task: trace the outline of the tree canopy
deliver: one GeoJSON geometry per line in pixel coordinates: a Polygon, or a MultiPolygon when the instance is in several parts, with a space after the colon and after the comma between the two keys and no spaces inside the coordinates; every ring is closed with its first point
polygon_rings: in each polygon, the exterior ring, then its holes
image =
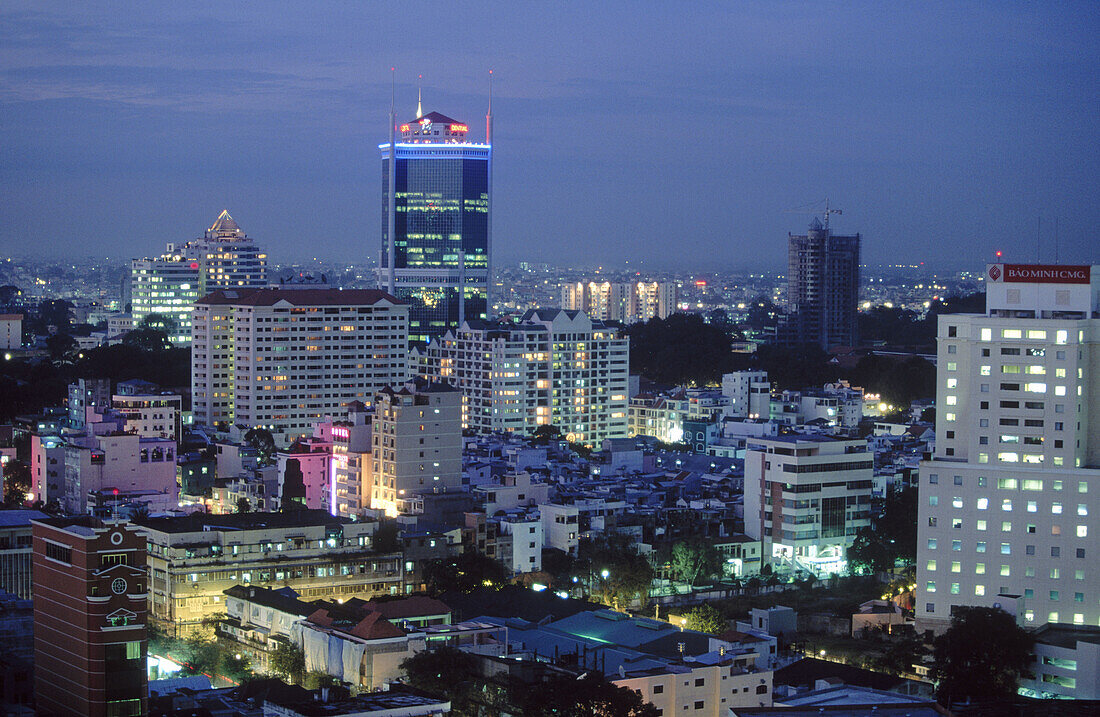
{"type": "Polygon", "coordinates": [[[607,604],[624,608],[636,597],[640,596],[644,602],[648,595],[654,575],[654,570],[648,559],[636,552],[634,544],[624,534],[599,534],[595,539],[581,541],[578,551],[578,565],[589,573],[592,592],[607,604]]]}
{"type": "Polygon", "coordinates": [[[476,550],[468,550],[459,555],[433,560],[425,566],[424,575],[428,591],[434,595],[438,595],[448,591],[469,592],[483,586],[502,586],[506,581],[505,571],[501,563],[476,550]]]}
{"type": "Polygon", "coordinates": [[[697,314],[675,313],[664,319],[656,318],[630,326],[627,330],[631,344],[630,357],[631,371],[642,374],[655,381],[676,385],[704,385],[720,381],[723,374],[730,370],[731,337],[727,326],[707,323],[703,316],[697,314]]]}
{"type": "Polygon", "coordinates": [[[671,569],[676,578],[682,582],[693,585],[701,579],[720,575],[723,565],[720,553],[709,542],[699,539],[680,540],[673,545],[671,553],[671,569]]]}
{"type": "Polygon", "coordinates": [[[917,489],[908,488],[891,492],[884,501],[882,513],[873,519],[872,527],[860,529],[848,551],[849,568],[852,573],[861,574],[889,571],[894,568],[898,561],[910,564],[915,560],[917,540],[917,489]]]}
{"type": "Polygon", "coordinates": [[[998,608],[959,606],[953,615],[949,629],[934,641],[934,663],[932,677],[937,686],[937,699],[948,706],[966,700],[1007,700],[1016,696],[1019,677],[1026,674],[1034,641],[1033,637],[1017,624],[1013,616],[998,608]]]}
{"type": "Polygon", "coordinates": [[[685,627],[692,630],[717,635],[724,633],[729,629],[729,623],[716,608],[707,604],[692,609],[684,616],[686,620],[685,627]]]}
{"type": "Polygon", "coordinates": [[[259,463],[262,466],[273,465],[276,451],[276,444],[273,435],[268,429],[260,427],[255,427],[246,432],[244,438],[244,442],[257,450],[259,463]]]}
{"type": "Polygon", "coordinates": [[[560,677],[528,687],[522,694],[522,714],[532,717],[656,717],[661,714],[636,691],[610,683],[603,677],[590,671],[580,679],[567,676],[560,677]]]}
{"type": "Polygon", "coordinates": [[[270,656],[269,664],[271,671],[290,682],[297,683],[303,679],[305,672],[305,662],[303,650],[293,643],[279,641],[270,656]]]}
{"type": "Polygon", "coordinates": [[[31,471],[29,465],[17,460],[11,460],[3,466],[2,472],[3,478],[3,508],[20,508],[26,503],[26,497],[31,488],[31,471]]]}

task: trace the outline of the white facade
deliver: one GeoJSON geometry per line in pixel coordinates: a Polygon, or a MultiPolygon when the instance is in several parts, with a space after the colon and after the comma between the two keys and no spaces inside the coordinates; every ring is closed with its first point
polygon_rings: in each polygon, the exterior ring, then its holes
{"type": "Polygon", "coordinates": [[[516,515],[502,517],[499,521],[499,530],[501,534],[512,536],[512,546],[510,562],[505,566],[513,575],[541,571],[541,553],[543,546],[543,526],[538,513],[533,515],[516,515]]]}
{"type": "Polygon", "coordinates": [[[563,309],[582,311],[595,320],[629,323],[643,322],[653,318],[666,318],[676,311],[677,295],[677,285],[673,282],[650,282],[620,283],[588,281],[561,285],[561,304],[563,309]]]}
{"type": "Polygon", "coordinates": [[[0,314],[0,350],[14,349],[18,349],[22,347],[22,328],[23,314],[0,314]]]}
{"type": "Polygon", "coordinates": [[[938,334],[936,450],[933,459],[920,465],[916,618],[921,629],[945,630],[954,605],[991,605],[1011,596],[1023,597],[1019,615],[1026,626],[1058,623],[1100,626],[1100,570],[1096,569],[1097,506],[1094,497],[1100,488],[1100,434],[1095,427],[1100,411],[1100,390],[1094,377],[1100,373],[1100,267],[1043,267],[996,264],[989,266],[986,314],[940,316],[938,334]]]}
{"type": "Polygon", "coordinates": [[[376,392],[387,386],[401,384],[407,379],[407,330],[408,308],[383,292],[374,290],[343,290],[305,286],[300,288],[270,288],[245,291],[218,291],[200,300],[195,306],[192,357],[193,414],[196,422],[214,426],[227,423],[250,427],[265,426],[281,441],[311,434],[314,422],[341,411],[344,404],[355,400],[370,404],[376,392]]]}
{"type": "Polygon", "coordinates": [[[629,340],[618,330],[593,321],[580,311],[531,310],[516,325],[492,325],[471,321],[428,346],[426,359],[428,372],[431,378],[448,382],[462,391],[464,400],[463,427],[483,433],[519,431],[529,433],[544,425],[556,425],[568,440],[597,446],[605,438],[626,437],[629,365],[629,340]]]}
{"type": "Polygon", "coordinates": [[[177,394],[149,394],[145,395],[114,395],[111,400],[113,408],[126,419],[126,430],[136,432],[139,436],[169,438],[178,441],[180,437],[182,406],[182,397],[177,394]]]}
{"type": "Polygon", "coordinates": [[[731,708],[746,707],[770,707],[772,703],[771,689],[774,676],[772,670],[755,670],[755,653],[727,658],[723,655],[717,665],[693,660],[666,671],[653,670],[651,674],[640,674],[636,676],[626,671],[624,678],[608,674],[608,679],[615,685],[638,691],[646,701],[657,707],[662,715],[698,714],[711,715],[728,715],[731,708]]]}
{"type": "Polygon", "coordinates": [[[217,289],[247,290],[267,286],[266,255],[240,228],[227,211],[223,211],[202,237],[182,244],[168,243],[166,252],[157,258],[133,260],[131,270],[132,325],[137,326],[147,314],[156,313],[170,317],[175,324],[175,330],[170,332],[169,339],[174,343],[186,344],[191,341],[191,319],[194,301],[217,289]]]}
{"type": "Polygon", "coordinates": [[[722,392],[730,401],[726,409],[726,415],[731,417],[752,418],[768,417],[770,409],[770,392],[771,388],[766,371],[746,370],[723,375],[722,382],[722,392]]]}
{"type": "Polygon", "coordinates": [[[762,541],[763,560],[770,562],[776,570],[803,569],[819,575],[846,571],[846,552],[859,529],[870,525],[869,511],[873,486],[873,458],[863,440],[838,440],[821,436],[792,435],[749,439],[745,459],[744,510],[746,535],[762,541]]]}
{"type": "Polygon", "coordinates": [[[1038,629],[1034,634],[1033,663],[1029,668],[1033,676],[1020,679],[1020,692],[1029,696],[1046,699],[1100,699],[1100,631],[1097,627],[1057,625],[1048,624],[1038,629]]]}
{"type": "Polygon", "coordinates": [[[538,507],[543,527],[543,533],[546,547],[561,550],[572,556],[576,556],[580,540],[580,510],[574,505],[543,504],[538,507]]]}

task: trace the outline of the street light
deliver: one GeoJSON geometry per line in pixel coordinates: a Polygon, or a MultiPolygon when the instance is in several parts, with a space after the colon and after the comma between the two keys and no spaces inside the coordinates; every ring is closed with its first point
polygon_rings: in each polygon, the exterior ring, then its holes
{"type": "Polygon", "coordinates": [[[609,578],[610,573],[607,569],[603,569],[601,573],[602,578],[606,579],[609,578]]]}

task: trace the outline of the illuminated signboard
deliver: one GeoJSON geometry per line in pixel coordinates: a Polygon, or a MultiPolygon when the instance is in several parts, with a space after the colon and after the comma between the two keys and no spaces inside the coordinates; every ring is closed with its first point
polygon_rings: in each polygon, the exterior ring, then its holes
{"type": "Polygon", "coordinates": [[[463,124],[450,124],[450,132],[468,132],[468,126],[463,124]]]}
{"type": "Polygon", "coordinates": [[[1091,267],[1087,265],[1035,265],[1013,264],[991,264],[987,270],[987,275],[993,282],[1027,283],[1089,284],[1091,279],[1091,267]]]}
{"type": "Polygon", "coordinates": [[[400,126],[400,131],[402,132],[406,132],[410,131],[410,125],[408,124],[404,124],[400,126]]]}

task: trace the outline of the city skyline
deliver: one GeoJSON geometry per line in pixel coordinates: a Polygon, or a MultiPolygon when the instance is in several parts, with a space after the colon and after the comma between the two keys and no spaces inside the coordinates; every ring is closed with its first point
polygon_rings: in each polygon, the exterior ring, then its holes
{"type": "Polygon", "coordinates": [[[459,117],[480,117],[487,104],[487,70],[495,69],[497,262],[552,261],[584,247],[584,260],[683,265],[782,266],[784,233],[802,231],[811,216],[785,213],[827,196],[846,213],[835,221],[836,232],[863,234],[867,263],[901,260],[959,261],[950,248],[964,243],[980,256],[999,248],[1018,261],[1044,261],[1058,259],[1096,260],[1085,222],[1097,207],[1097,152],[1090,127],[1099,53],[1093,39],[1100,14],[1091,4],[1002,9],[952,4],[900,10],[863,4],[837,9],[749,4],[734,10],[711,5],[704,30],[694,17],[663,8],[629,17],[568,5],[525,16],[474,8],[455,24],[441,16],[381,18],[327,4],[307,19],[286,8],[257,19],[241,8],[133,6],[130,12],[34,5],[7,7],[0,67],[6,222],[0,233],[0,250],[14,254],[32,234],[45,254],[61,255],[77,245],[126,258],[187,237],[197,218],[227,208],[278,256],[297,257],[302,246],[324,245],[324,256],[359,262],[374,255],[381,219],[372,160],[387,123],[391,65],[397,67],[398,112],[411,112],[420,73],[426,105],[459,117]],[[223,39],[211,53],[208,35],[213,26],[223,39]],[[697,140],[714,149],[688,152],[697,140]],[[668,257],[670,235],[679,249],[668,257]]]}

